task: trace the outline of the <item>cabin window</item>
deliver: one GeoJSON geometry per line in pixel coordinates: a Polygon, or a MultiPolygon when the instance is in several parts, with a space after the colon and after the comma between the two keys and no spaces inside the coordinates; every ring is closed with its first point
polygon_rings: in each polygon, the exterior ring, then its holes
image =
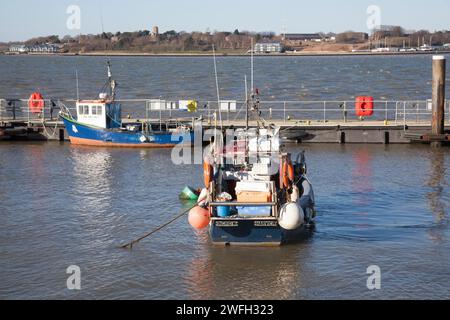
{"type": "Polygon", "coordinates": [[[97,115],[101,115],[101,107],[99,106],[92,106],[91,109],[92,109],[91,113],[89,112],[90,106],[88,105],[79,105],[78,108],[78,114],[81,115],[90,115],[88,114],[97,115]]]}
{"type": "Polygon", "coordinates": [[[81,105],[77,108],[79,109],[78,112],[81,115],[88,115],[89,113],[89,111],[88,106],[82,105],[81,105]]]}
{"type": "Polygon", "coordinates": [[[102,115],[102,106],[92,106],[92,115],[102,115]]]}

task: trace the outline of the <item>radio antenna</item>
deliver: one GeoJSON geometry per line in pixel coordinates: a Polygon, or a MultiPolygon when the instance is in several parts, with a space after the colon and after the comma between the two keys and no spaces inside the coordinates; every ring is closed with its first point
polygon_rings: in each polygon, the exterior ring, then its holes
{"type": "Polygon", "coordinates": [[[75,72],[76,78],[76,89],[77,101],[79,101],[79,83],[78,72],[76,68],[75,72]]]}
{"type": "Polygon", "coordinates": [[[215,50],[215,46],[213,43],[212,47],[213,51],[214,67],[215,73],[215,77],[217,96],[218,108],[219,118],[221,130],[223,129],[222,118],[220,102],[220,93],[218,77],[217,68],[216,57],[215,50]]]}
{"type": "Polygon", "coordinates": [[[254,51],[253,36],[251,39],[251,93],[253,96],[254,90],[254,51]]]}

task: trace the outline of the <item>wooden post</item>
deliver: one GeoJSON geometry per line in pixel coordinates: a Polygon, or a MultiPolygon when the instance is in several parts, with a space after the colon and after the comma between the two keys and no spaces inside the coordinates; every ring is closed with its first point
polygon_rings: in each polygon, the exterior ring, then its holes
{"type": "Polygon", "coordinates": [[[445,85],[446,61],[444,56],[433,56],[432,71],[432,131],[432,135],[439,135],[444,134],[444,124],[445,112],[444,108],[445,104],[445,85]]]}
{"type": "Polygon", "coordinates": [[[59,129],[59,141],[64,141],[65,139],[65,129],[59,129]]]}

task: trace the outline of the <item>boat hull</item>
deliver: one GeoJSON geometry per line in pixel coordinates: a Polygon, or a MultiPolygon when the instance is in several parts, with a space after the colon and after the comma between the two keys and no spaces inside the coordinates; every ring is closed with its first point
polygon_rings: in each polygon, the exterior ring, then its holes
{"type": "Polygon", "coordinates": [[[214,245],[266,246],[279,246],[283,244],[294,243],[307,239],[311,235],[314,228],[314,224],[304,224],[294,230],[285,230],[280,227],[276,218],[272,219],[247,219],[223,218],[221,219],[214,219],[210,224],[210,236],[211,240],[214,245]]]}
{"type": "Polygon", "coordinates": [[[213,219],[210,224],[210,236],[213,244],[220,245],[247,245],[270,246],[279,246],[282,242],[282,230],[278,224],[277,219],[249,219],[227,218],[221,218],[219,219],[213,219]]]}
{"type": "Polygon", "coordinates": [[[177,144],[189,141],[192,141],[192,133],[188,133],[184,136],[174,136],[170,133],[152,133],[144,135],[142,132],[125,132],[91,127],[81,124],[73,120],[62,117],[71,143],[75,145],[96,146],[116,147],[139,148],[169,148],[173,147],[177,144]],[[177,137],[179,141],[175,141],[177,137]]]}

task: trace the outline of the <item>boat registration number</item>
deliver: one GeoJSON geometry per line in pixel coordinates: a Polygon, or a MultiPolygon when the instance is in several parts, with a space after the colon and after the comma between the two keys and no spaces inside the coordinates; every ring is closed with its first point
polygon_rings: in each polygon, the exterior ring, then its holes
{"type": "Polygon", "coordinates": [[[216,221],[215,225],[218,227],[238,227],[239,225],[238,221],[216,221]]]}
{"type": "MultiPolygon", "coordinates": [[[[278,227],[278,223],[275,219],[275,221],[254,221],[253,225],[256,227],[260,228],[263,227],[278,227]]],[[[216,221],[215,224],[216,227],[239,227],[239,222],[237,221],[216,221]]]]}
{"type": "Polygon", "coordinates": [[[278,222],[276,221],[255,221],[254,224],[255,227],[276,227],[278,226],[278,222]]]}

